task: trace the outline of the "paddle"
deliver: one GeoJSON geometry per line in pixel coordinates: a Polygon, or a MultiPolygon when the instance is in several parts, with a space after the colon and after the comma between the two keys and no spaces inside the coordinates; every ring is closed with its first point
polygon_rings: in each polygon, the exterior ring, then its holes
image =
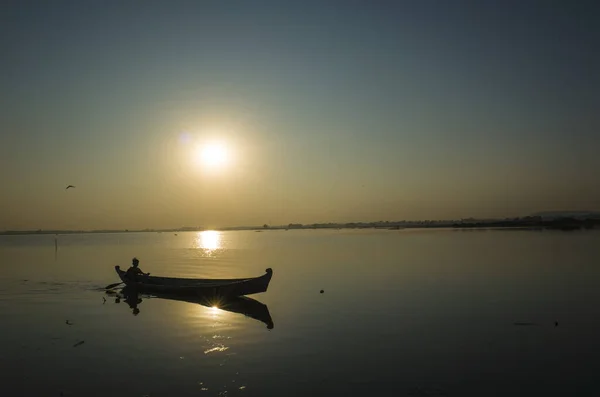
{"type": "Polygon", "coordinates": [[[123,284],[123,282],[119,282],[117,283],[111,284],[105,287],[106,290],[111,289],[118,285],[123,284]]]}

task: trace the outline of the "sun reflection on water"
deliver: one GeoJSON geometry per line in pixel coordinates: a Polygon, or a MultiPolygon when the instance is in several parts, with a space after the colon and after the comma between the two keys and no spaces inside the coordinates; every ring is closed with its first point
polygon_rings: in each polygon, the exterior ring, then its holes
{"type": "Polygon", "coordinates": [[[212,317],[216,317],[218,315],[219,311],[219,310],[218,306],[214,305],[210,308],[210,312],[212,316],[212,317]]]}
{"type": "Polygon", "coordinates": [[[210,256],[213,252],[222,248],[221,233],[217,231],[211,230],[207,230],[198,232],[196,238],[194,242],[194,248],[196,248],[204,250],[206,254],[210,256]]]}

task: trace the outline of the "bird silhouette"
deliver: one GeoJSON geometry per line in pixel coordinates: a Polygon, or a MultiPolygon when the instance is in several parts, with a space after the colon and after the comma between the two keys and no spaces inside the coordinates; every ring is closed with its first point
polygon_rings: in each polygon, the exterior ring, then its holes
{"type": "Polygon", "coordinates": [[[67,189],[71,188],[75,188],[75,186],[73,185],[69,185],[65,188],[67,189]]]}

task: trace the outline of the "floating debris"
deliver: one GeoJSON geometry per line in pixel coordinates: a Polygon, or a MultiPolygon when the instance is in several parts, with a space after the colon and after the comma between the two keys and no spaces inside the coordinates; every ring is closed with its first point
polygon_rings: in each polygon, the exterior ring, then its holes
{"type": "Polygon", "coordinates": [[[101,297],[103,298],[103,304],[107,303],[106,302],[106,298],[105,297],[101,297]]]}
{"type": "Polygon", "coordinates": [[[68,320],[67,319],[65,323],[68,325],[73,325],[73,323],[72,323],[68,320]]]}
{"type": "Polygon", "coordinates": [[[320,290],[320,293],[323,294],[324,292],[324,290],[320,290]]]}
{"type": "Polygon", "coordinates": [[[559,326],[558,325],[558,321],[555,321],[555,327],[559,326]]]}
{"type": "Polygon", "coordinates": [[[73,345],[73,347],[77,347],[85,343],[85,341],[81,340],[83,341],[77,342],[77,343],[73,345]]]}

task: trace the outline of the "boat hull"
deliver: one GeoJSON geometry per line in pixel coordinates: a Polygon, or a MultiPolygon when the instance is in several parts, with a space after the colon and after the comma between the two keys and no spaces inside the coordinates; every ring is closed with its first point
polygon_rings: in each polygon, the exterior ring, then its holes
{"type": "Polygon", "coordinates": [[[231,297],[249,295],[259,293],[266,292],[273,274],[272,269],[266,269],[266,273],[261,276],[253,278],[233,279],[189,279],[146,276],[138,276],[131,280],[128,276],[125,271],[121,270],[119,266],[115,266],[115,270],[122,281],[129,287],[141,292],[145,292],[167,294],[173,294],[183,296],[216,296],[231,297]]]}

